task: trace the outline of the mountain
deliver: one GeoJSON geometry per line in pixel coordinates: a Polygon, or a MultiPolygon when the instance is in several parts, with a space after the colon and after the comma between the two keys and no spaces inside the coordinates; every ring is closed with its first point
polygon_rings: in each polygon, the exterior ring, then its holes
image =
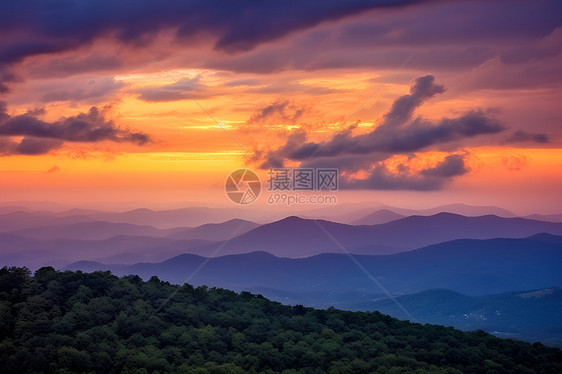
{"type": "Polygon", "coordinates": [[[353,225],[370,225],[381,224],[393,221],[405,217],[405,216],[397,213],[393,211],[386,209],[380,209],[359,219],[352,222],[353,225]]]}
{"type": "MultiPolygon", "coordinates": [[[[491,215],[478,217],[467,217],[449,213],[441,213],[431,216],[413,216],[378,225],[364,226],[354,226],[319,220],[309,220],[292,216],[269,224],[265,224],[223,243],[218,255],[247,253],[259,251],[265,251],[280,257],[289,257],[294,258],[307,257],[323,253],[342,253],[341,248],[324,232],[323,228],[339,242],[346,250],[356,254],[388,254],[411,250],[429,245],[460,238],[485,239],[501,237],[508,238],[519,238],[541,233],[562,234],[562,223],[556,223],[537,221],[520,218],[504,218],[491,215]]],[[[216,248],[214,245],[195,249],[190,252],[204,256],[210,256],[216,248]]]]}
{"type": "Polygon", "coordinates": [[[31,212],[33,210],[23,206],[13,205],[6,205],[4,206],[0,206],[0,214],[4,214],[11,213],[19,211],[27,212],[31,212]]]}
{"type": "Polygon", "coordinates": [[[60,217],[53,213],[18,211],[0,214],[0,232],[7,232],[21,230],[34,227],[43,226],[59,225],[70,224],[80,222],[91,222],[94,220],[87,216],[80,215],[66,216],[62,216],[60,217]]]}
{"type": "MultiPolygon", "coordinates": [[[[370,256],[358,255],[353,257],[378,281],[393,294],[409,294],[437,288],[444,288],[471,295],[481,295],[506,292],[523,289],[538,289],[562,285],[562,242],[556,242],[552,236],[541,236],[537,238],[476,240],[468,239],[456,240],[431,246],[408,252],[384,256],[370,256]]],[[[222,256],[210,259],[195,255],[184,254],[160,263],[143,263],[132,265],[108,265],[92,262],[80,262],[69,265],[66,269],[87,271],[108,270],[120,275],[137,274],[146,279],[154,275],[171,282],[181,284],[189,279],[190,283],[244,290],[251,289],[287,302],[301,303],[303,299],[313,306],[342,306],[341,296],[352,292],[354,300],[346,297],[348,307],[358,302],[382,296],[383,291],[345,254],[324,254],[301,259],[280,258],[264,252],[256,252],[247,254],[222,256]]]]}
{"type": "Polygon", "coordinates": [[[49,201],[10,201],[1,203],[4,206],[13,206],[24,207],[23,211],[24,210],[34,211],[43,210],[53,211],[55,212],[62,211],[69,208],[67,205],[55,202],[49,201]]]}
{"type": "Polygon", "coordinates": [[[351,224],[374,224],[385,223],[385,221],[377,221],[361,223],[356,223],[361,219],[380,210],[393,212],[402,216],[423,215],[423,216],[434,215],[442,212],[468,216],[496,215],[500,217],[512,218],[517,216],[510,211],[496,206],[475,206],[464,204],[451,204],[443,205],[431,208],[421,209],[402,208],[383,204],[375,201],[365,201],[367,202],[340,204],[336,206],[319,208],[296,213],[299,217],[311,219],[323,219],[338,223],[351,224]]]}
{"type": "Polygon", "coordinates": [[[464,204],[448,204],[431,208],[423,209],[411,209],[386,206],[384,208],[406,216],[417,215],[434,215],[440,213],[451,213],[466,216],[473,216],[495,215],[501,217],[510,218],[517,217],[514,213],[508,210],[494,206],[475,206],[464,204]]]}
{"type": "Polygon", "coordinates": [[[231,237],[237,236],[249,231],[259,226],[257,223],[245,220],[237,219],[233,219],[225,222],[205,224],[194,228],[189,228],[171,229],[172,233],[165,236],[174,239],[200,239],[216,241],[221,240],[225,240],[231,237]]]}
{"type": "MultiPolygon", "coordinates": [[[[101,260],[113,263],[129,263],[148,261],[160,261],[182,253],[198,254],[205,257],[265,251],[280,257],[302,258],[324,253],[342,253],[341,244],[346,250],[356,254],[392,254],[459,238],[522,237],[544,232],[555,234],[562,234],[562,224],[529,220],[520,218],[502,218],[494,216],[468,217],[445,213],[432,216],[413,216],[378,225],[356,226],[291,217],[261,226],[249,221],[235,220],[193,228],[159,229],[149,226],[104,222],[80,222],[52,225],[18,230],[14,232],[0,233],[1,252],[0,259],[4,264],[17,265],[40,266],[50,261],[58,266],[81,260],[101,260]],[[338,241],[338,245],[325,233],[324,229],[338,241]],[[236,236],[226,241],[228,236],[236,236]]],[[[74,216],[66,216],[58,219],[69,219],[74,216]]]]}
{"type": "MultiPolygon", "coordinates": [[[[562,346],[562,290],[558,288],[548,288],[529,292],[512,292],[500,294],[480,296],[468,296],[454,291],[443,289],[436,289],[410,295],[399,296],[396,300],[419,322],[451,326],[464,330],[472,330],[481,329],[492,333],[497,336],[515,338],[530,341],[539,341],[552,345],[562,346]]],[[[375,310],[402,319],[409,318],[391,299],[384,299],[360,303],[356,309],[365,310],[375,310]]]]}
{"type": "Polygon", "coordinates": [[[338,223],[349,224],[366,215],[381,208],[383,204],[376,201],[365,201],[367,202],[353,203],[339,203],[333,206],[325,206],[320,208],[306,209],[299,211],[293,210],[292,214],[297,215],[302,218],[311,219],[323,219],[338,223]]]}
{"type": "Polygon", "coordinates": [[[271,299],[290,304],[302,304],[321,308],[334,307],[351,310],[377,310],[401,318],[407,318],[385,294],[386,290],[396,296],[417,321],[448,325],[467,330],[482,329],[506,337],[515,337],[532,341],[540,340],[557,345],[562,343],[562,275],[562,236],[537,235],[523,239],[457,240],[399,254],[383,256],[354,256],[354,261],[346,255],[326,254],[300,259],[280,258],[264,252],[208,258],[190,254],[184,254],[160,263],[141,263],[133,265],[105,265],[98,262],[82,261],[69,265],[65,269],[86,271],[109,270],[118,275],[138,274],[145,280],[157,275],[162,280],[177,284],[187,283],[215,287],[228,287],[236,291],[249,291],[261,294],[271,299]],[[511,292],[520,289],[543,290],[535,292],[511,292]]]}
{"type": "Polygon", "coordinates": [[[253,221],[263,221],[264,217],[273,216],[279,217],[279,214],[274,214],[270,211],[250,210],[241,210],[237,208],[219,208],[197,207],[183,208],[157,211],[144,208],[132,210],[124,212],[99,212],[88,215],[97,220],[109,222],[130,223],[140,225],[150,225],[162,229],[172,229],[178,227],[195,227],[210,223],[220,223],[226,220],[237,219],[243,219],[253,221]]]}
{"type": "Polygon", "coordinates": [[[234,208],[213,208],[195,207],[156,211],[144,208],[121,212],[110,212],[87,209],[73,209],[56,212],[50,211],[35,211],[15,206],[0,207],[0,232],[6,232],[41,226],[64,224],[70,224],[80,222],[96,222],[125,223],[143,226],[151,226],[161,229],[172,229],[180,227],[194,227],[210,223],[220,223],[230,219],[244,219],[254,221],[266,221],[277,220],[284,216],[279,212],[251,210],[241,210],[234,208]]]}
{"type": "Polygon", "coordinates": [[[156,237],[163,236],[165,233],[160,230],[148,225],[135,225],[127,223],[119,223],[101,222],[97,221],[95,222],[80,222],[64,225],[56,225],[33,227],[12,232],[12,234],[28,238],[33,238],[46,240],[53,239],[101,240],[106,239],[119,235],[134,236],[149,236],[156,237]]]}
{"type": "Polygon", "coordinates": [[[47,240],[26,238],[7,233],[9,234],[0,234],[0,243],[2,243],[2,251],[0,251],[0,264],[11,266],[26,266],[33,270],[45,265],[64,266],[75,261],[86,260],[94,260],[112,263],[116,262],[130,264],[140,262],[158,262],[183,253],[191,248],[211,244],[209,240],[194,239],[182,240],[144,236],[132,236],[120,235],[108,239],[100,240],[59,239],[47,240]]]}
{"type": "Polygon", "coordinates": [[[552,222],[562,222],[562,214],[550,214],[544,215],[538,214],[534,214],[532,215],[526,216],[523,218],[552,222]]]}
{"type": "Polygon", "coordinates": [[[467,216],[474,216],[495,215],[501,217],[510,218],[517,217],[514,213],[508,210],[494,206],[475,206],[464,204],[447,204],[428,209],[421,210],[420,212],[425,214],[430,215],[436,214],[442,212],[447,212],[467,216]]]}

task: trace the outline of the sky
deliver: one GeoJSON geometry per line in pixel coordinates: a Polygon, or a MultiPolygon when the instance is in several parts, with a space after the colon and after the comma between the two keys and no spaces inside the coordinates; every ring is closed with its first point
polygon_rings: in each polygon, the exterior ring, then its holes
{"type": "Polygon", "coordinates": [[[233,206],[223,190],[230,171],[245,167],[257,172],[265,185],[269,168],[338,168],[340,175],[338,202],[378,201],[404,207],[426,207],[458,202],[476,205],[497,205],[523,213],[562,213],[562,110],[562,3],[558,1],[392,1],[388,0],[312,1],[134,1],[22,1],[3,5],[0,14],[0,201],[45,200],[90,207],[102,202],[155,206],[167,203],[233,206]]]}

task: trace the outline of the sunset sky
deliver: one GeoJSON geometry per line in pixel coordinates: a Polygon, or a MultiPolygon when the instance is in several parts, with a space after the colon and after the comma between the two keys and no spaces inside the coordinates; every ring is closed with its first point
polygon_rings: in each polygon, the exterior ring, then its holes
{"type": "Polygon", "coordinates": [[[562,1],[353,1],[133,1],[23,1],[3,4],[0,19],[0,201],[46,200],[79,206],[95,206],[96,202],[130,202],[150,207],[169,202],[231,205],[222,188],[230,171],[247,166],[265,179],[268,167],[295,166],[340,168],[339,202],[375,200],[395,205],[418,207],[457,202],[479,205],[497,205],[522,213],[558,213],[562,212],[562,1]]]}

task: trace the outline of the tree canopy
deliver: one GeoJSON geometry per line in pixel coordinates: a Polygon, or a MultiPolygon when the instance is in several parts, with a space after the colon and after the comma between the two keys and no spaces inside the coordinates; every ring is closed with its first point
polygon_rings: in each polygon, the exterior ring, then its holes
{"type": "Polygon", "coordinates": [[[0,268],[0,366],[5,373],[335,373],[562,373],[562,350],[538,344],[497,338],[482,331],[464,332],[448,327],[416,324],[398,320],[376,312],[351,312],[333,309],[318,310],[301,306],[287,306],[247,292],[237,293],[223,289],[173,285],[153,277],[146,282],[134,275],[119,278],[108,272],[85,273],[56,270],[50,267],[41,268],[33,275],[25,268],[0,268]]]}

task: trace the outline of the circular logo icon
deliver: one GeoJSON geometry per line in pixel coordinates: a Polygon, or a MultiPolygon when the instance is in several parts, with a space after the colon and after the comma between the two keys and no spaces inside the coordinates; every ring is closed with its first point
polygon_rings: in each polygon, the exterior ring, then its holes
{"type": "Polygon", "coordinates": [[[249,169],[237,169],[228,176],[225,183],[225,191],[230,200],[237,204],[245,205],[254,202],[261,192],[261,181],[256,173],[249,169]]]}

